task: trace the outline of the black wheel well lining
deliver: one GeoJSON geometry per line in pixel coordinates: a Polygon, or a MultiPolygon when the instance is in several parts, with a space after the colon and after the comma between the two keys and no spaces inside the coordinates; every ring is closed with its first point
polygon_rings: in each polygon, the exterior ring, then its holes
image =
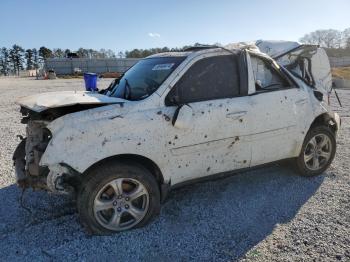
{"type": "Polygon", "coordinates": [[[332,116],[328,113],[323,113],[315,118],[310,127],[310,129],[314,128],[314,127],[323,125],[329,127],[335,134],[338,130],[338,127],[336,122],[332,116]]]}

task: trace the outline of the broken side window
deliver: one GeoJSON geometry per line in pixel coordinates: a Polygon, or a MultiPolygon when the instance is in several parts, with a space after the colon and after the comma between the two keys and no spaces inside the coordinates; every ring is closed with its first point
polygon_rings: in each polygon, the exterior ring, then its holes
{"type": "Polygon", "coordinates": [[[231,98],[239,95],[239,90],[240,82],[239,78],[238,57],[234,55],[226,55],[224,56],[220,56],[205,58],[195,63],[176,84],[169,94],[166,100],[166,104],[170,105],[171,97],[176,97],[177,103],[181,104],[225,98],[231,98]]]}
{"type": "Polygon", "coordinates": [[[271,90],[289,87],[290,86],[287,80],[280,75],[279,72],[268,63],[262,59],[258,57],[254,56],[251,56],[251,61],[255,82],[256,90],[257,92],[267,90],[271,90]]]}

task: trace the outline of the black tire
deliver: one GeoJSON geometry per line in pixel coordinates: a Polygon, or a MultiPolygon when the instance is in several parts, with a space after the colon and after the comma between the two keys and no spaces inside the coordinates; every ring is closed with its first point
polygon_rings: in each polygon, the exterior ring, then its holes
{"type": "Polygon", "coordinates": [[[92,169],[85,174],[78,192],[77,201],[77,207],[81,224],[83,225],[90,234],[103,235],[107,235],[122,231],[124,230],[112,230],[105,227],[97,220],[94,214],[94,202],[97,195],[107,184],[116,179],[122,178],[135,180],[140,183],[146,188],[148,195],[148,207],[142,220],[131,228],[141,227],[150,222],[154,216],[159,214],[160,208],[160,193],[158,185],[154,177],[151,172],[142,166],[132,162],[109,162],[92,169]]]}
{"type": "Polygon", "coordinates": [[[329,167],[333,160],[336,152],[336,138],[334,133],[331,129],[326,126],[318,126],[309,130],[309,131],[305,137],[302,148],[300,154],[294,161],[294,165],[296,169],[296,170],[300,175],[308,177],[316,176],[322,174],[329,167]],[[304,158],[304,154],[307,146],[310,140],[317,135],[324,135],[328,137],[330,141],[331,145],[330,154],[330,158],[326,161],[323,164],[319,169],[315,170],[311,170],[306,164],[304,158]]]}

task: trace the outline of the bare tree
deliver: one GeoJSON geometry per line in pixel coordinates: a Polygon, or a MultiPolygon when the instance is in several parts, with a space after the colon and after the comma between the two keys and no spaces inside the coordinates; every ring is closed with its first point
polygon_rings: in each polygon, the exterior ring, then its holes
{"type": "Polygon", "coordinates": [[[342,38],[343,46],[348,49],[350,49],[350,28],[345,29],[342,33],[342,38]]]}
{"type": "Polygon", "coordinates": [[[124,52],[120,51],[118,53],[118,57],[121,58],[125,58],[125,56],[124,52]]]}
{"type": "Polygon", "coordinates": [[[342,35],[340,31],[332,29],[329,29],[325,30],[317,30],[308,34],[304,35],[303,37],[298,40],[301,42],[307,44],[314,44],[329,48],[340,48],[341,46],[342,39],[342,35]]]}
{"type": "Polygon", "coordinates": [[[340,48],[341,46],[341,32],[337,30],[331,29],[327,29],[329,30],[323,30],[323,40],[325,47],[330,48],[340,48]]]}

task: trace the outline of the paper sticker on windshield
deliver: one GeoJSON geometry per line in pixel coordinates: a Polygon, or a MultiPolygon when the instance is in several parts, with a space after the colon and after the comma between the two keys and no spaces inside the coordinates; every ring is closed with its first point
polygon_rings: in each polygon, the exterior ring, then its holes
{"type": "Polygon", "coordinates": [[[164,64],[158,64],[153,67],[152,70],[167,70],[171,69],[174,65],[174,63],[168,63],[164,64]]]}

